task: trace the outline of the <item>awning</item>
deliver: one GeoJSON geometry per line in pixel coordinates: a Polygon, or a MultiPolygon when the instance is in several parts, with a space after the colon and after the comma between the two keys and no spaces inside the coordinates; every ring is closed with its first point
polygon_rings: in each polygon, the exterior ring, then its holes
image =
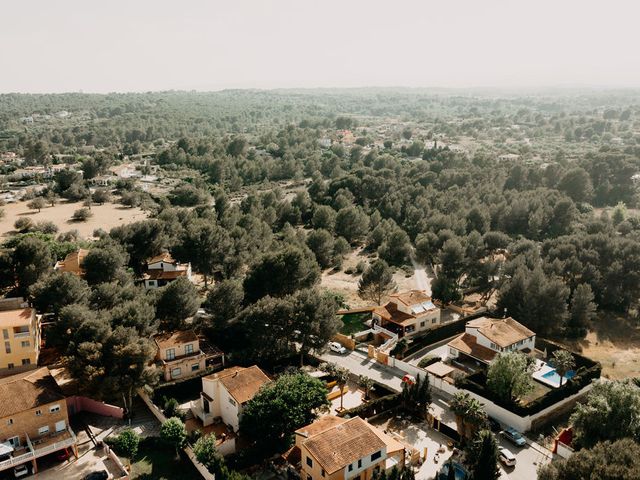
{"type": "Polygon", "coordinates": [[[13,452],[15,450],[14,449],[10,444],[6,443],[0,443],[0,455],[7,455],[13,452]]]}

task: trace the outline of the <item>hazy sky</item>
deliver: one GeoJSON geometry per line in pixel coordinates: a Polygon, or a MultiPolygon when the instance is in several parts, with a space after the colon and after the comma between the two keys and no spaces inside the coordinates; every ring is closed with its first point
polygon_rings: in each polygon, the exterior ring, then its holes
{"type": "Polygon", "coordinates": [[[83,91],[90,92],[241,88],[391,86],[450,87],[496,86],[640,86],[640,1],[634,0],[278,0],[0,0],[0,92],[38,92],[83,91]]]}

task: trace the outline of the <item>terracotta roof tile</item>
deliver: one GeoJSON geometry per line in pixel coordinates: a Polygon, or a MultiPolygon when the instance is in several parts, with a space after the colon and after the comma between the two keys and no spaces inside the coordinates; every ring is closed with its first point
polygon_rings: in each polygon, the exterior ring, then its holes
{"type": "Polygon", "coordinates": [[[497,352],[477,343],[476,338],[472,334],[464,333],[448,343],[448,346],[472,357],[487,363],[491,362],[497,354],[497,352]]]}
{"type": "Polygon", "coordinates": [[[160,349],[170,348],[173,346],[197,341],[198,339],[196,333],[192,330],[183,330],[162,334],[154,336],[154,340],[160,349]]]}
{"type": "Polygon", "coordinates": [[[481,317],[470,321],[465,325],[468,327],[476,328],[480,333],[497,345],[504,348],[535,335],[536,334],[512,318],[508,317],[503,319],[496,319],[485,317],[481,317]]]}
{"type": "Polygon", "coordinates": [[[249,368],[237,367],[228,368],[217,373],[204,377],[210,379],[218,379],[230,394],[238,403],[243,404],[252,399],[262,386],[271,381],[260,368],[255,365],[249,368]]]}
{"type": "Polygon", "coordinates": [[[407,306],[415,305],[415,304],[427,302],[431,301],[431,297],[427,295],[425,291],[421,290],[411,290],[406,292],[401,292],[390,295],[390,298],[394,299],[402,303],[407,306]]]}
{"type": "Polygon", "coordinates": [[[66,256],[64,260],[56,263],[55,269],[63,273],[68,272],[80,276],[84,275],[84,270],[82,266],[84,259],[89,252],[89,250],[85,249],[78,249],[77,251],[71,252],[66,256]]]}
{"type": "Polygon", "coordinates": [[[17,413],[28,410],[57,401],[64,401],[65,397],[62,394],[48,368],[44,367],[39,369],[26,372],[0,379],[0,418],[8,417],[17,413]]]}

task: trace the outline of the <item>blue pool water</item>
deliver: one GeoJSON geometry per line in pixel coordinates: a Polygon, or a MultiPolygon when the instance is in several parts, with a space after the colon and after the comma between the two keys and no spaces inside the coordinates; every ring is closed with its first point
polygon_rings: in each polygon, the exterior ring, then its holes
{"type": "MultiPolygon", "coordinates": [[[[561,377],[555,370],[552,370],[541,376],[544,378],[555,384],[559,385],[561,377]]],[[[564,376],[563,384],[568,380],[574,377],[576,372],[572,370],[567,372],[564,376]]]]}

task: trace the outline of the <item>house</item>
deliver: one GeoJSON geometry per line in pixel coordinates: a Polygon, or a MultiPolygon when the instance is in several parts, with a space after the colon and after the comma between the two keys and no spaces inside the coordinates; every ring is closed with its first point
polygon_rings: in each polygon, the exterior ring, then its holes
{"type": "Polygon", "coordinates": [[[520,155],[516,154],[508,153],[507,154],[503,154],[498,156],[498,160],[501,162],[515,162],[519,160],[520,159],[520,155]]]}
{"type": "Polygon", "coordinates": [[[236,433],[239,429],[239,422],[244,406],[255,396],[262,386],[270,382],[266,374],[256,365],[248,368],[240,367],[232,367],[210,375],[202,377],[202,390],[199,401],[192,402],[191,409],[194,415],[201,420],[204,426],[210,425],[219,419],[236,433]]]}
{"type": "Polygon", "coordinates": [[[325,416],[295,432],[295,445],[296,455],[299,459],[302,480],[334,480],[341,479],[370,480],[376,471],[386,471],[395,467],[403,469],[405,461],[405,450],[403,445],[397,441],[359,417],[348,419],[331,416],[325,416]]]}
{"type": "Polygon", "coordinates": [[[199,338],[193,330],[183,330],[157,335],[153,338],[157,348],[156,361],[161,367],[165,381],[188,378],[196,376],[209,368],[222,368],[224,364],[224,353],[218,349],[205,343],[204,339],[199,338]]]}
{"type": "Polygon", "coordinates": [[[6,375],[36,368],[39,356],[41,335],[40,328],[40,320],[33,308],[29,308],[23,299],[6,299],[0,303],[0,327],[5,348],[0,349],[0,375],[6,375]]]}
{"type": "Polygon", "coordinates": [[[89,252],[89,250],[85,249],[78,249],[78,250],[71,252],[67,255],[63,261],[57,261],[53,269],[62,273],[68,272],[80,277],[84,276],[84,270],[82,266],[84,259],[89,252]]]}
{"type": "Polygon", "coordinates": [[[525,353],[532,353],[535,348],[535,333],[510,317],[498,319],[483,317],[468,321],[465,327],[465,332],[448,343],[450,357],[455,359],[469,357],[484,364],[489,364],[499,352],[518,351],[525,353]]]}
{"type": "Polygon", "coordinates": [[[0,379],[0,468],[0,472],[31,461],[34,472],[38,470],[36,459],[69,447],[78,457],[76,436],[69,427],[68,413],[65,399],[48,369],[44,367],[35,370],[0,379]]]}
{"type": "Polygon", "coordinates": [[[180,277],[185,277],[191,281],[191,263],[183,264],[174,260],[170,253],[164,252],[152,258],[147,261],[147,269],[143,275],[142,280],[146,289],[157,288],[161,287],[180,277]]]}
{"type": "Polygon", "coordinates": [[[389,301],[385,305],[374,308],[372,315],[373,321],[383,327],[397,334],[401,337],[405,336],[412,336],[437,326],[441,325],[441,309],[434,304],[429,296],[423,290],[413,290],[405,292],[392,294],[389,301]]]}

